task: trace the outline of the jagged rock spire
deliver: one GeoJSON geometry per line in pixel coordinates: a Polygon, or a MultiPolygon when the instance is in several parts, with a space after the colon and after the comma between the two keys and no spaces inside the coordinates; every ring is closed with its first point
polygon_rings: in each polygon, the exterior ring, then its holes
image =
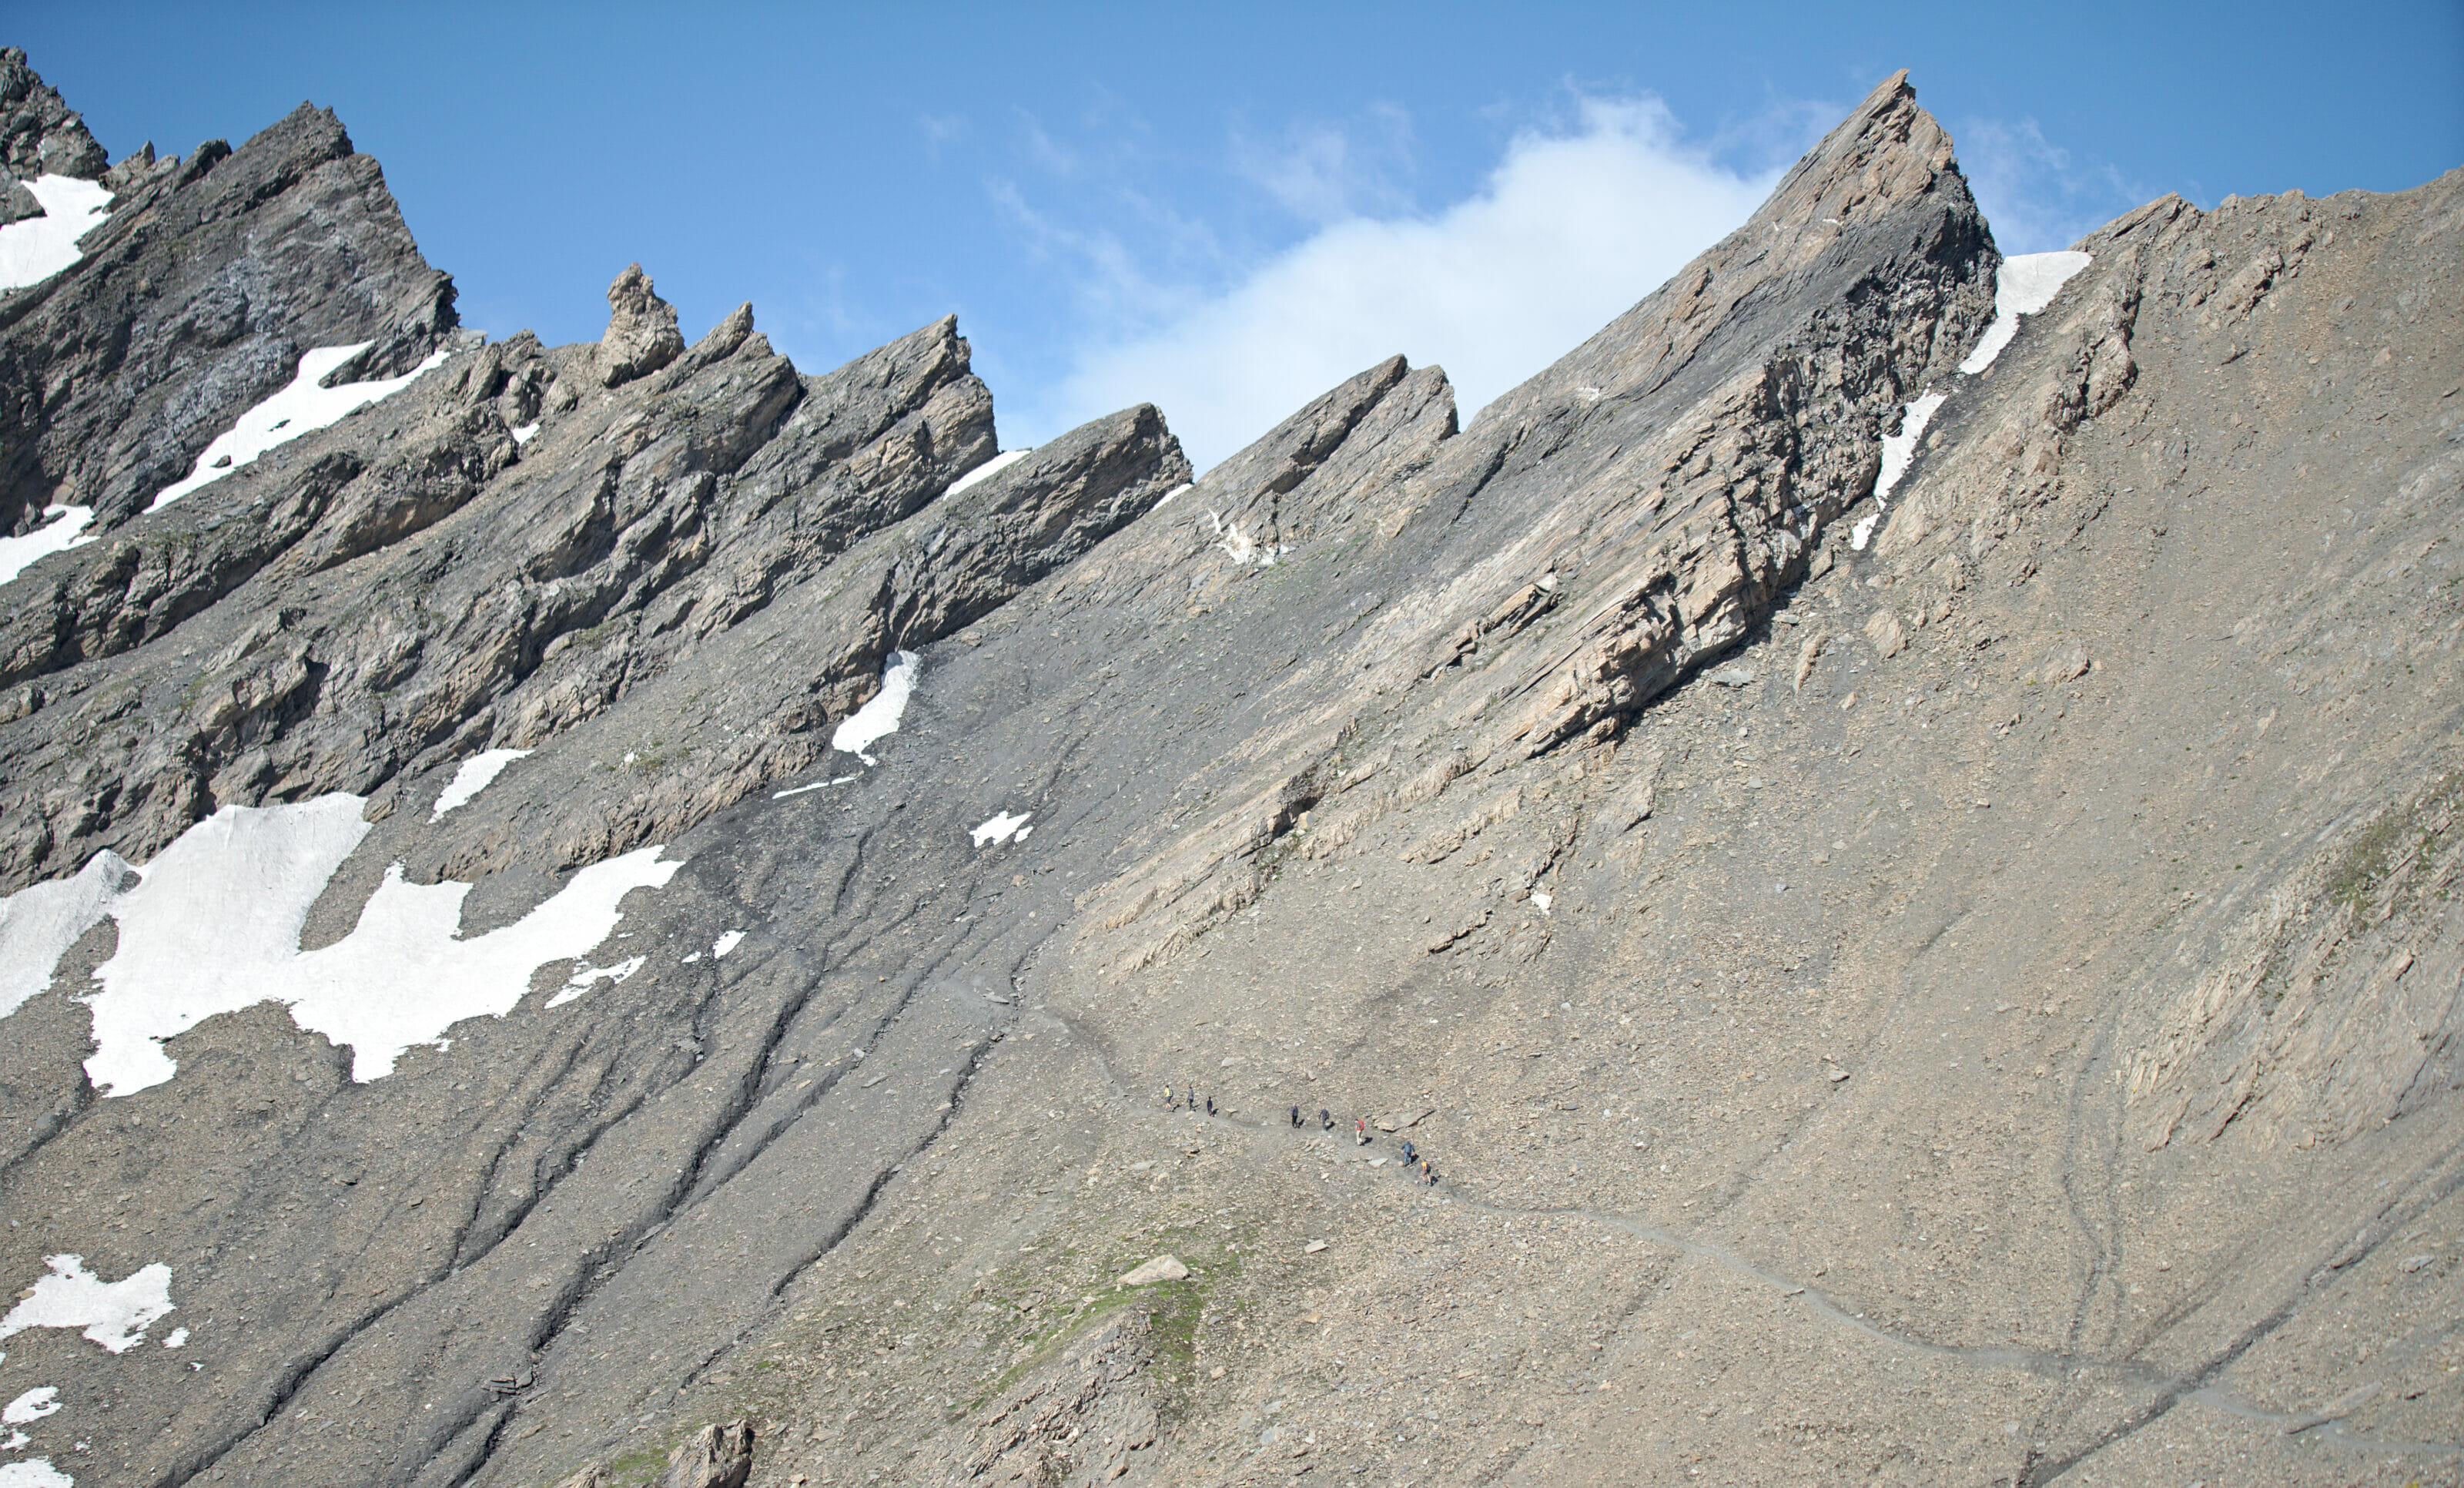
{"type": "Polygon", "coordinates": [[[612,317],[598,347],[602,385],[611,388],[662,368],[674,360],[685,348],[674,308],[655,294],[652,280],[636,261],[620,274],[606,292],[612,317]]]}

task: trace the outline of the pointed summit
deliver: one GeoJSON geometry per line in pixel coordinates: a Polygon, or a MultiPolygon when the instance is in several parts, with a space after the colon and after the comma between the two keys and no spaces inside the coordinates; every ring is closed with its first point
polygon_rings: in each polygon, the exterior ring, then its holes
{"type": "Polygon", "coordinates": [[[1973,211],[1965,181],[1954,161],[1951,138],[1931,115],[1916,104],[1916,93],[1903,68],[1884,81],[1790,170],[1748,226],[1800,228],[1823,224],[1846,226],[1907,205],[1939,190],[1973,211]]]}
{"type": "Polygon", "coordinates": [[[0,48],[0,225],[45,214],[44,210],[23,184],[48,174],[92,179],[103,174],[106,153],[60,95],[33,70],[23,48],[0,48]]]}
{"type": "Polygon", "coordinates": [[[1521,418],[1552,404],[1688,386],[1687,370],[1760,358],[1772,345],[1802,329],[1806,317],[1845,301],[1859,283],[1922,281],[1937,303],[1920,318],[1938,322],[1925,341],[1965,349],[1989,319],[1998,252],[1955,161],[1949,134],[1921,106],[1903,70],[1892,75],[1788,171],[1772,193],[1749,220],[1568,356],[1483,410],[1474,426],[1521,418]]]}

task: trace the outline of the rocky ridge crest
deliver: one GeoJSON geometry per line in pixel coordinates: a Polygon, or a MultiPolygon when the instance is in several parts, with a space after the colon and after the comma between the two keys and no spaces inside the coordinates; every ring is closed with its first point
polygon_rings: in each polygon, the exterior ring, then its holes
{"type": "Polygon", "coordinates": [[[53,1326],[10,1334],[0,1395],[58,1391],[25,1447],[86,1482],[671,1483],[1536,1480],[1762,1473],[2400,1482],[2456,1459],[2464,967],[2453,907],[2459,682],[2459,171],[2403,195],[2151,203],[2080,243],[2086,261],[1974,372],[2003,263],[1943,132],[1897,75],[1826,136],[1749,222],[1590,342],[1463,424],[1440,368],[1381,362],[1196,480],[1155,409],[1131,408],[1008,461],[952,319],[817,376],[774,352],[743,306],[691,344],[637,264],[611,285],[607,336],[576,347],[465,335],[382,186],[331,117],[305,107],[241,147],[112,167],[113,211],[70,271],[0,299],[0,376],[20,532],[55,504],[91,505],[96,536],[0,583],[0,947],[80,869],[116,894],[212,822],[278,823],[341,790],[362,833],[297,926],[301,955],[350,943],[404,883],[448,893],[455,944],[521,930],[618,854],[664,857],[599,945],[537,965],[518,998],[410,1041],[380,1078],[274,1002],[206,1016],[161,1038],[173,1078],[105,1099],[90,1077],[99,968],[155,930],[99,917],[27,989],[0,1075],[0,1265],[32,1280],[71,1255],[111,1286],[169,1273],[147,1346],[116,1352],[53,1326]],[[328,383],[417,377],[149,511],[310,350],[366,344],[328,383]],[[895,730],[838,748],[842,724],[903,695],[895,730]]]}

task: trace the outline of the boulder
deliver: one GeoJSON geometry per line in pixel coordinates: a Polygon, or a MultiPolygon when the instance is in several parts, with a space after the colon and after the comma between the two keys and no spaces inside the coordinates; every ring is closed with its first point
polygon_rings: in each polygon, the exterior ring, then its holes
{"type": "Polygon", "coordinates": [[[753,1466],[754,1432],[748,1421],[706,1425],[674,1451],[656,1488],[742,1488],[753,1466]]]}
{"type": "Polygon", "coordinates": [[[1185,1279],[1190,1274],[1189,1269],[1177,1258],[1170,1255],[1159,1255],[1122,1275],[1116,1281],[1116,1288],[1141,1286],[1159,1282],[1185,1279]]]}

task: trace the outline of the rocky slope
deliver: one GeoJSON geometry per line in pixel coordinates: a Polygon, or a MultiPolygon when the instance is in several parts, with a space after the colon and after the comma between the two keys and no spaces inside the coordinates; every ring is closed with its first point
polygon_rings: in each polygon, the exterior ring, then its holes
{"type": "Polygon", "coordinates": [[[1894,77],[1800,163],[1755,218],[1594,339],[1463,426],[1442,372],[1392,360],[1349,380],[1196,482],[1156,410],[1132,409],[996,466],[993,403],[948,320],[818,377],[776,355],[743,308],[691,344],[638,266],[618,277],[597,345],[473,337],[337,122],[305,108],[242,146],[105,167],[77,121],[12,53],[0,60],[9,169],[100,182],[112,198],[74,265],[0,298],[12,551],[0,717],[1,1264],[29,1290],[0,1323],[9,1472],[31,1483],[1148,1482],[1723,1480],[2409,1482],[2454,1474],[2464,1398],[2464,931],[2455,916],[2464,172],[2401,195],[2150,204],[2060,255],[2003,262],[1940,129],[1894,77]]]}

